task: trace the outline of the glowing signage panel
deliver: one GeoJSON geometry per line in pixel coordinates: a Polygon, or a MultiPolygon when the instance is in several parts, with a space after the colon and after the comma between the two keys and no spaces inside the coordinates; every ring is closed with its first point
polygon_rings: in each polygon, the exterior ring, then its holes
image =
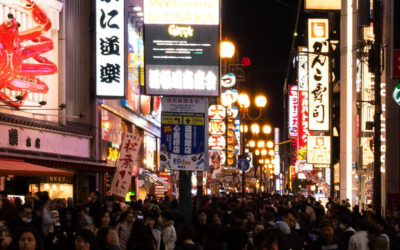
{"type": "Polygon", "coordinates": [[[329,57],[326,55],[329,51],[329,40],[328,32],[329,34],[328,19],[308,19],[308,63],[309,87],[308,91],[309,95],[309,110],[310,114],[309,119],[309,130],[322,131],[328,131],[330,118],[329,105],[329,57]]]}
{"type": "Polygon", "coordinates": [[[97,0],[96,3],[96,95],[103,97],[125,97],[125,67],[126,63],[125,56],[125,29],[125,1],[107,1],[97,0]]]}
{"type": "Polygon", "coordinates": [[[341,8],[341,0],[305,0],[305,9],[308,10],[340,10],[341,8]]]}
{"type": "Polygon", "coordinates": [[[144,0],[144,11],[145,73],[145,86],[146,94],[155,95],[203,96],[219,96],[219,52],[219,0],[144,0]]]}
{"type": "Polygon", "coordinates": [[[307,163],[320,164],[330,164],[331,162],[331,138],[328,136],[308,136],[307,145],[308,145],[307,154],[307,163]]]}
{"type": "Polygon", "coordinates": [[[297,137],[298,133],[298,99],[297,86],[293,85],[292,85],[290,86],[289,87],[289,124],[288,129],[289,127],[289,137],[297,137]]]}

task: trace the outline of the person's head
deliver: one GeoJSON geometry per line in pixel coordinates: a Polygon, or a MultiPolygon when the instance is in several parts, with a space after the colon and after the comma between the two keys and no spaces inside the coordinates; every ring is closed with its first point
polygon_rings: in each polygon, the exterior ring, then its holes
{"type": "Polygon", "coordinates": [[[246,214],[246,218],[249,223],[253,223],[255,221],[255,217],[253,212],[251,211],[247,211],[246,214]]]}
{"type": "Polygon", "coordinates": [[[114,200],[113,196],[107,196],[105,199],[105,204],[106,208],[112,209],[114,204],[114,200]]]}
{"type": "Polygon", "coordinates": [[[93,232],[87,229],[83,229],[79,231],[78,231],[76,235],[75,242],[75,246],[76,250],[92,250],[96,249],[95,246],[95,236],[93,232]]]}
{"type": "Polygon", "coordinates": [[[192,226],[187,225],[183,225],[179,228],[178,232],[177,237],[178,242],[183,243],[187,240],[193,240],[194,242],[195,236],[195,232],[192,226]]]}
{"type": "Polygon", "coordinates": [[[30,223],[32,220],[32,216],[33,210],[31,206],[24,204],[25,205],[21,205],[19,208],[18,214],[20,219],[24,222],[26,223],[30,223]]]}
{"type": "Polygon", "coordinates": [[[90,195],[90,199],[93,203],[94,202],[99,200],[99,198],[100,195],[98,191],[93,191],[90,195]]]}
{"type": "Polygon", "coordinates": [[[213,223],[218,224],[222,224],[222,220],[220,215],[219,213],[215,213],[213,216],[212,221],[213,223]]]}
{"type": "Polygon", "coordinates": [[[257,250],[278,250],[279,248],[279,237],[281,233],[278,229],[274,228],[268,228],[268,229],[260,231],[260,232],[254,235],[254,249],[257,250]]]}
{"type": "Polygon", "coordinates": [[[322,219],[319,226],[320,232],[321,237],[323,238],[325,242],[329,243],[333,240],[334,232],[334,228],[332,223],[331,220],[327,219],[322,219]]]}
{"type": "Polygon", "coordinates": [[[133,223],[135,221],[135,217],[133,212],[130,210],[126,210],[128,211],[123,212],[120,218],[120,222],[124,222],[124,221],[128,223],[133,223]]]}
{"type": "Polygon", "coordinates": [[[42,243],[38,233],[35,230],[31,229],[26,229],[20,233],[17,239],[18,249],[23,250],[31,250],[42,249],[42,243]]]}
{"type": "Polygon", "coordinates": [[[144,224],[151,229],[153,229],[156,221],[155,215],[148,213],[149,214],[145,214],[144,219],[144,224]]]}
{"type": "Polygon", "coordinates": [[[254,235],[255,235],[264,230],[264,225],[260,222],[256,222],[258,223],[255,223],[253,231],[254,235]]]}
{"type": "Polygon", "coordinates": [[[229,230],[227,240],[228,249],[231,250],[243,250],[247,249],[248,236],[245,230],[237,228],[233,228],[229,230]]]}
{"type": "Polygon", "coordinates": [[[173,217],[171,213],[169,212],[163,212],[161,215],[161,219],[163,223],[165,223],[169,221],[173,221],[173,217]]]}
{"type": "Polygon", "coordinates": [[[205,211],[203,210],[199,210],[197,213],[197,220],[200,225],[203,225],[207,223],[207,215],[205,211]]]}
{"type": "Polygon", "coordinates": [[[294,228],[297,222],[297,216],[293,209],[287,209],[289,210],[285,210],[283,214],[283,221],[287,223],[290,228],[294,228]]]}
{"type": "Polygon", "coordinates": [[[110,246],[117,245],[117,236],[115,230],[110,227],[107,226],[105,227],[100,228],[97,234],[96,239],[97,246],[101,248],[101,249],[105,249],[110,246]]]}
{"type": "Polygon", "coordinates": [[[98,216],[97,223],[97,227],[109,226],[110,224],[111,219],[110,214],[107,210],[104,210],[100,212],[98,216]]]}

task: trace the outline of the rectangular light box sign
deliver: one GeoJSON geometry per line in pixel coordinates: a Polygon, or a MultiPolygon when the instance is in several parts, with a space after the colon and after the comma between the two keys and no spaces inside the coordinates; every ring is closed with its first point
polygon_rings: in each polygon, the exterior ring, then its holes
{"type": "Polygon", "coordinates": [[[219,96],[219,90],[219,17],[220,9],[219,0],[144,0],[144,21],[145,65],[145,86],[146,94],[153,95],[190,96],[219,96]]]}
{"type": "Polygon", "coordinates": [[[307,149],[307,163],[314,164],[330,164],[331,162],[331,137],[329,136],[308,136],[307,143],[308,148],[307,149]]]}
{"type": "Polygon", "coordinates": [[[329,51],[329,32],[328,19],[308,19],[308,49],[309,53],[308,58],[308,70],[309,86],[308,90],[309,96],[309,131],[329,131],[330,123],[330,115],[329,98],[330,92],[329,83],[330,79],[329,74],[329,58],[327,54],[329,51]]]}
{"type": "Polygon", "coordinates": [[[340,10],[341,8],[341,0],[305,0],[305,9],[308,10],[340,10]]]}
{"type": "Polygon", "coordinates": [[[292,85],[290,86],[289,87],[289,120],[288,118],[289,125],[288,127],[289,129],[288,134],[289,132],[289,137],[297,137],[298,135],[298,94],[297,87],[296,85],[292,85]]]}
{"type": "Polygon", "coordinates": [[[107,1],[97,0],[96,3],[96,95],[100,97],[121,98],[125,97],[125,64],[125,30],[125,1],[111,0],[107,1]]]}

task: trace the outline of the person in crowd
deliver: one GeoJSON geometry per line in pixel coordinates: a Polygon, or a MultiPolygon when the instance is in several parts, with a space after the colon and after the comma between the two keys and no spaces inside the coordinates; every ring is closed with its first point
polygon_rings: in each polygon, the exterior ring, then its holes
{"type": "MultiPolygon", "coordinates": [[[[170,203],[170,211],[173,217],[174,223],[175,228],[177,229],[181,228],[179,227],[184,224],[184,217],[182,213],[178,208],[178,203],[177,199],[172,199],[170,203]]],[[[164,206],[166,206],[168,204],[164,202],[164,206]]],[[[167,208],[165,211],[169,208],[167,207],[165,208],[167,208]]]]}
{"type": "Polygon", "coordinates": [[[99,201],[100,195],[98,191],[94,191],[90,194],[89,201],[89,214],[92,218],[96,218],[99,211],[101,210],[102,206],[100,200],[99,201]]]}
{"type": "Polygon", "coordinates": [[[60,219],[54,212],[53,214],[49,211],[51,211],[51,201],[49,197],[45,195],[44,194],[41,198],[43,202],[43,206],[42,225],[42,232],[44,236],[46,236],[50,233],[53,233],[54,231],[54,225],[55,223],[60,221],[60,219]]]}
{"type": "Polygon", "coordinates": [[[147,250],[154,250],[156,249],[156,245],[152,236],[148,232],[144,223],[143,220],[135,220],[135,222],[133,223],[131,232],[128,240],[126,245],[126,249],[133,250],[140,250],[138,249],[147,250]]]}
{"type": "Polygon", "coordinates": [[[76,235],[75,242],[75,249],[78,250],[97,250],[96,244],[96,240],[95,236],[93,232],[87,229],[83,229],[79,231],[78,231],[76,235]]]}
{"type": "Polygon", "coordinates": [[[96,238],[96,242],[98,247],[98,250],[120,250],[118,237],[115,231],[115,230],[108,226],[103,226],[98,230],[96,238]]]}
{"type": "Polygon", "coordinates": [[[202,250],[203,248],[198,244],[194,242],[195,234],[195,232],[192,226],[184,225],[183,224],[178,231],[177,242],[175,248],[175,250],[202,250]]]}
{"type": "Polygon", "coordinates": [[[102,210],[98,212],[97,217],[95,221],[95,225],[97,229],[99,229],[103,227],[107,227],[110,226],[111,219],[110,214],[107,210],[103,209],[102,210]]]}
{"type": "Polygon", "coordinates": [[[1,250],[5,249],[9,249],[9,248],[13,242],[13,240],[10,234],[10,232],[7,226],[5,221],[0,221],[0,248],[1,250]]]}
{"type": "Polygon", "coordinates": [[[176,232],[175,230],[173,218],[171,214],[172,213],[165,212],[161,214],[162,228],[162,241],[165,247],[165,250],[173,250],[175,247],[175,242],[177,238],[176,232]]]}
{"type": "Polygon", "coordinates": [[[217,223],[213,223],[208,226],[203,242],[197,242],[200,243],[204,250],[214,250],[227,249],[227,244],[226,240],[227,234],[226,230],[223,226],[223,225],[217,223]]]}
{"type": "Polygon", "coordinates": [[[320,237],[314,243],[311,247],[311,250],[321,250],[325,249],[336,250],[344,250],[346,249],[342,242],[341,242],[335,237],[333,224],[332,224],[331,220],[327,219],[323,219],[320,223],[319,227],[320,231],[320,237]]]}
{"type": "Polygon", "coordinates": [[[339,226],[342,231],[342,233],[338,236],[340,241],[344,244],[345,248],[348,249],[348,246],[350,238],[356,233],[356,231],[352,226],[352,220],[350,214],[346,212],[344,212],[339,215],[339,226]]]}
{"type": "Polygon", "coordinates": [[[33,222],[32,223],[33,210],[31,206],[29,205],[24,204],[24,205],[19,206],[18,213],[18,217],[14,220],[9,222],[9,228],[14,239],[19,235],[21,234],[21,232],[27,229],[31,229],[33,228],[38,231],[42,229],[40,228],[35,228],[35,226],[33,222]]]}
{"type": "Polygon", "coordinates": [[[25,229],[21,231],[16,240],[18,246],[17,247],[18,250],[43,250],[42,240],[37,232],[37,231],[32,228],[28,229],[25,229]]]}
{"type": "Polygon", "coordinates": [[[88,229],[93,231],[94,229],[94,223],[92,217],[89,215],[85,206],[83,206],[78,209],[78,219],[80,227],[83,228],[88,229]]]}
{"type": "Polygon", "coordinates": [[[379,215],[375,214],[370,214],[368,218],[369,227],[368,232],[369,244],[369,248],[372,250],[389,250],[390,248],[390,240],[388,236],[385,232],[386,223],[383,218],[379,215]]]}
{"type": "Polygon", "coordinates": [[[73,249],[75,235],[79,228],[79,224],[77,219],[75,210],[73,208],[69,207],[68,207],[65,212],[61,220],[62,233],[65,237],[65,241],[64,242],[66,249],[73,249]]]}
{"type": "Polygon", "coordinates": [[[197,211],[196,216],[196,222],[194,226],[195,227],[196,237],[196,241],[199,242],[203,242],[207,229],[208,225],[207,220],[207,215],[206,210],[201,209],[197,211]]]}
{"type": "Polygon", "coordinates": [[[156,246],[156,250],[160,250],[161,240],[161,231],[157,228],[155,226],[157,220],[157,216],[156,213],[148,213],[144,215],[144,223],[149,232],[151,232],[152,235],[154,239],[156,246]]]}
{"type": "Polygon", "coordinates": [[[116,231],[119,238],[121,250],[126,250],[126,245],[128,240],[131,233],[132,226],[135,220],[134,214],[130,209],[122,214],[120,218],[120,222],[116,227],[116,231]]]}
{"type": "Polygon", "coordinates": [[[268,228],[259,232],[254,235],[254,240],[253,249],[256,250],[284,250],[289,249],[288,245],[283,237],[283,233],[278,229],[273,227],[268,227],[268,228]]]}
{"type": "Polygon", "coordinates": [[[247,234],[245,230],[240,228],[230,228],[232,229],[228,230],[227,241],[227,250],[247,250],[248,248],[248,238],[247,234]]]}
{"type": "Polygon", "coordinates": [[[367,250],[369,249],[368,244],[369,240],[368,239],[368,234],[367,229],[368,231],[368,226],[366,222],[364,220],[360,219],[356,222],[356,229],[359,231],[350,237],[348,246],[348,250],[367,250]]]}

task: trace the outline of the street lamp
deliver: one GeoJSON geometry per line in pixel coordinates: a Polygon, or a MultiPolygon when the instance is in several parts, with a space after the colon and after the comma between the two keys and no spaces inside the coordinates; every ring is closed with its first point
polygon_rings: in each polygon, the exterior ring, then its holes
{"type": "Polygon", "coordinates": [[[274,145],[272,141],[268,141],[267,143],[267,147],[271,149],[271,147],[272,149],[274,145]]]}
{"type": "Polygon", "coordinates": [[[235,52],[235,47],[233,43],[229,41],[222,41],[220,45],[220,57],[223,58],[232,58],[235,52]]]}
{"type": "Polygon", "coordinates": [[[272,131],[272,129],[270,125],[264,125],[263,128],[263,133],[266,134],[270,134],[272,131]]]}
{"type": "MultiPolygon", "coordinates": [[[[245,157],[244,144],[245,146],[244,134],[246,131],[245,122],[247,119],[252,120],[256,120],[260,118],[262,114],[262,108],[266,106],[267,100],[265,96],[260,95],[255,98],[255,105],[259,108],[259,112],[257,116],[258,117],[251,117],[248,112],[248,110],[250,106],[250,100],[249,96],[245,93],[241,93],[238,97],[238,102],[240,109],[240,120],[241,126],[243,126],[241,130],[240,147],[240,157],[243,158],[245,157]]],[[[251,128],[252,133],[256,135],[260,133],[260,126],[257,124],[252,124],[250,130],[251,128]]],[[[242,171],[242,192],[243,198],[245,195],[245,171],[242,171]]],[[[259,155],[259,150],[256,150],[256,155],[259,155]]]]}

